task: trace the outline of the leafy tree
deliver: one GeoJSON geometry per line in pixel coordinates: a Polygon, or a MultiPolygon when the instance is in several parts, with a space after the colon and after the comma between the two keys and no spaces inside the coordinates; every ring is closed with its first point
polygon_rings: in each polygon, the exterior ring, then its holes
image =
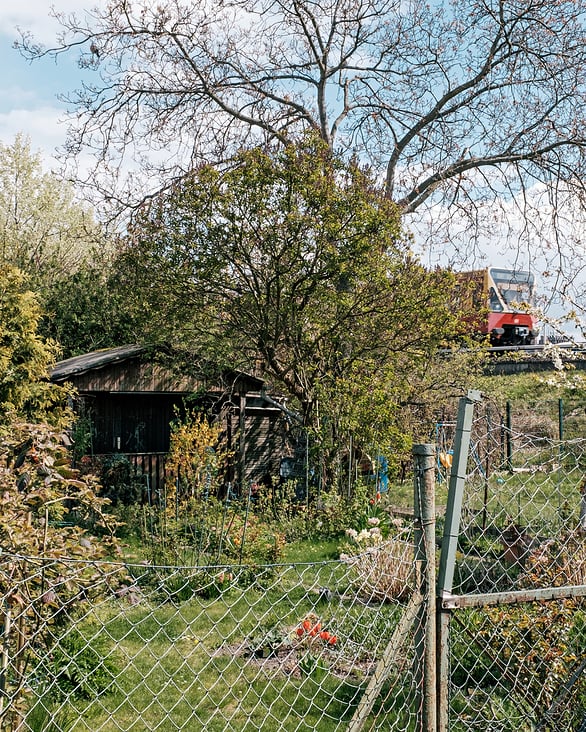
{"type": "Polygon", "coordinates": [[[62,407],[67,394],[66,390],[48,382],[48,370],[59,352],[57,343],[43,340],[38,333],[41,310],[36,296],[27,287],[27,279],[21,271],[8,265],[0,265],[0,428],[16,417],[32,420],[60,420],[65,415],[62,407]]]}
{"type": "Polygon", "coordinates": [[[128,297],[127,273],[122,270],[116,252],[96,251],[90,260],[81,263],[78,268],[55,281],[43,298],[44,315],[40,324],[40,330],[43,335],[58,342],[62,350],[63,358],[128,343],[133,343],[142,341],[144,312],[132,309],[133,298],[128,297]]]}
{"type": "Polygon", "coordinates": [[[311,137],[303,144],[271,153],[258,149],[241,153],[225,173],[212,166],[203,167],[146,206],[134,218],[125,253],[137,279],[130,286],[157,316],[156,327],[171,343],[219,365],[257,370],[293,401],[306,427],[311,429],[322,448],[335,449],[339,435],[373,424],[372,432],[387,437],[392,426],[397,427],[398,404],[408,402],[423,377],[442,340],[452,333],[457,321],[444,294],[451,280],[447,272],[428,272],[415,261],[401,232],[397,208],[378,193],[372,179],[355,164],[345,165],[318,139],[311,137]]]}
{"type": "Polygon", "coordinates": [[[28,275],[33,288],[47,291],[62,277],[74,271],[87,256],[90,250],[102,242],[102,236],[90,209],[75,200],[72,186],[51,173],[43,172],[40,156],[32,152],[29,140],[18,134],[11,147],[0,143],[0,263],[16,266],[28,275]]]}
{"type": "Polygon", "coordinates": [[[499,212],[517,221],[515,247],[520,239],[552,261],[545,244],[567,246],[551,264],[559,292],[582,262],[573,234],[583,222],[585,163],[584,81],[586,77],[585,0],[417,0],[407,3],[397,0],[227,0],[221,3],[196,3],[111,0],[86,15],[58,14],[64,32],[56,48],[44,49],[25,36],[20,48],[30,57],[75,52],[91,76],[84,88],[68,97],[73,111],[69,151],[74,155],[83,150],[95,151],[97,166],[84,181],[126,204],[130,193],[117,187],[120,172],[144,163],[146,174],[132,192],[134,201],[188,172],[202,162],[226,160],[240,147],[278,140],[285,143],[308,129],[316,130],[327,144],[369,161],[385,182],[386,196],[414,221],[422,218],[433,223],[433,242],[465,260],[479,233],[494,239],[499,212]]]}
{"type": "Polygon", "coordinates": [[[54,174],[44,172],[39,155],[33,153],[28,140],[18,134],[12,146],[0,145],[0,264],[17,267],[28,276],[29,286],[36,291],[43,311],[39,324],[39,334],[60,342],[64,357],[135,340],[135,336],[131,329],[132,320],[124,308],[124,284],[119,282],[112,247],[106,245],[104,234],[96,222],[91,209],[75,199],[73,187],[54,174]]]}

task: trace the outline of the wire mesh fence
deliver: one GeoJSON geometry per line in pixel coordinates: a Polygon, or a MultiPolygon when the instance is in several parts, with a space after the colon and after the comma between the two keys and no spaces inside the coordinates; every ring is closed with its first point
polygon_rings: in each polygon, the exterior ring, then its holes
{"type": "MultiPolygon", "coordinates": [[[[299,563],[252,563],[239,551],[240,562],[214,565],[196,559],[183,566],[34,557],[4,552],[0,555],[0,732],[163,730],[320,730],[433,732],[492,730],[514,732],[586,731],[586,440],[564,440],[506,425],[490,406],[480,404],[471,422],[466,481],[462,481],[451,461],[461,447],[462,435],[457,422],[445,422],[437,434],[437,452],[430,456],[440,505],[463,482],[449,593],[439,588],[438,643],[431,649],[437,665],[422,664],[430,654],[429,618],[436,605],[436,587],[422,594],[418,534],[417,523],[394,522],[391,537],[382,543],[375,524],[348,539],[347,549],[337,560],[299,563]],[[427,690],[438,689],[437,719],[424,713],[427,690]]],[[[424,547],[431,562],[441,544],[441,565],[447,552],[448,516],[439,508],[434,540],[424,547]]]]}
{"type": "Polygon", "coordinates": [[[579,439],[563,442],[542,436],[513,431],[505,437],[507,445],[504,451],[501,428],[491,430],[483,415],[478,414],[473,425],[466,485],[464,492],[458,545],[462,556],[454,589],[458,593],[492,592],[529,586],[583,585],[586,581],[586,558],[583,538],[586,528],[584,521],[586,468],[586,440],[579,439]]]}
{"type": "Polygon", "coordinates": [[[503,430],[503,422],[491,417],[490,405],[480,405],[472,425],[467,479],[463,495],[453,585],[454,598],[443,603],[449,609],[450,683],[450,730],[501,730],[505,731],[585,730],[586,721],[586,537],[585,513],[586,440],[580,439],[561,441],[540,433],[532,434],[519,427],[503,430]]]}
{"type": "Polygon", "coordinates": [[[42,560],[4,555],[0,568],[4,585],[12,588],[3,598],[2,668],[2,730],[254,730],[333,730],[414,729],[417,698],[413,662],[413,617],[405,625],[405,584],[401,584],[402,598],[393,596],[397,573],[404,579],[412,569],[412,548],[406,556],[401,545],[377,552],[341,561],[256,567],[166,567],[42,560]],[[376,697],[360,706],[360,718],[353,717],[378,664],[376,697]]]}

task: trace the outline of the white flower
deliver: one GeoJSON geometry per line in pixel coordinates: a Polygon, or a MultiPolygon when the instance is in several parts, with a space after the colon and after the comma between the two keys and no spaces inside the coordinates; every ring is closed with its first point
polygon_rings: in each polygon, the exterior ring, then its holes
{"type": "Polygon", "coordinates": [[[378,526],[380,523],[380,519],[376,517],[372,517],[368,518],[368,524],[372,526],[378,526]]]}

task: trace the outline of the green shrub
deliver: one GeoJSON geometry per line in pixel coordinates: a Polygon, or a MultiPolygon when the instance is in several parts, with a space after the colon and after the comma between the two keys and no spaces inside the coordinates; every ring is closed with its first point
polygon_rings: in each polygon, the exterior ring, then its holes
{"type": "Polygon", "coordinates": [[[585,613],[573,599],[540,603],[500,606],[465,612],[459,611],[456,616],[458,632],[452,638],[452,681],[456,686],[466,689],[473,687],[477,696],[490,694],[494,701],[511,697],[528,700],[535,715],[534,720],[540,729],[571,729],[582,719],[586,701],[586,680],[583,673],[576,678],[569,695],[564,695],[564,687],[583,660],[585,613]],[[567,702],[557,704],[565,698],[567,702]],[[552,715],[555,709],[555,720],[552,715]]]}
{"type": "Polygon", "coordinates": [[[114,506],[120,503],[124,506],[132,505],[141,501],[142,487],[140,483],[133,475],[132,466],[127,456],[120,454],[115,454],[105,458],[102,463],[100,473],[100,482],[102,486],[102,495],[110,499],[114,506]]]}
{"type": "Polygon", "coordinates": [[[48,654],[47,659],[39,670],[59,691],[61,696],[68,696],[73,695],[82,699],[90,699],[107,691],[116,677],[118,670],[112,658],[104,654],[102,648],[95,646],[93,642],[88,640],[78,631],[74,629],[68,632],[57,641],[48,654]]]}

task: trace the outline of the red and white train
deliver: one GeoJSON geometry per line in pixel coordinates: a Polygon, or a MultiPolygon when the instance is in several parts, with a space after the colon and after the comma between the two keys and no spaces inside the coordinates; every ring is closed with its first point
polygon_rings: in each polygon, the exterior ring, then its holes
{"type": "Polygon", "coordinates": [[[533,274],[527,271],[522,271],[491,267],[484,269],[456,274],[461,301],[465,311],[475,314],[465,318],[475,333],[489,338],[491,346],[521,346],[535,344],[538,334],[538,324],[535,312],[535,279],[533,274]]]}

